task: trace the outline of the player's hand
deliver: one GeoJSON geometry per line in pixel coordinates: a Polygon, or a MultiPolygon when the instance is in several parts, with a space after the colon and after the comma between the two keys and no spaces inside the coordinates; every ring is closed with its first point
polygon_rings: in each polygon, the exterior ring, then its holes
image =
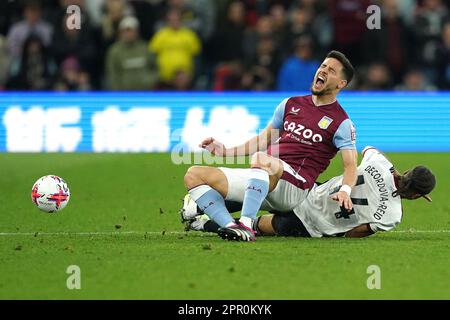
{"type": "Polygon", "coordinates": [[[331,197],[334,200],[339,202],[339,206],[342,207],[344,207],[347,211],[351,211],[353,207],[353,205],[350,197],[347,193],[343,191],[339,191],[331,197]]]}
{"type": "Polygon", "coordinates": [[[226,149],[223,143],[220,142],[211,137],[209,137],[202,141],[202,143],[198,146],[200,147],[207,150],[212,154],[216,156],[225,156],[226,152],[226,149]]]}

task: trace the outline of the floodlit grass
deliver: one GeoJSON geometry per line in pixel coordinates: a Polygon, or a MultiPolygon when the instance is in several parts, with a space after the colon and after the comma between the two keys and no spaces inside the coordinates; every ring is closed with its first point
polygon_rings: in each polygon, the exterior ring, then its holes
{"type": "MultiPolygon", "coordinates": [[[[379,234],[363,239],[331,239],[258,238],[256,243],[227,242],[212,234],[185,233],[179,221],[178,210],[185,191],[182,178],[188,165],[172,165],[169,154],[0,154],[0,299],[450,299],[450,231],[448,186],[450,153],[424,154],[400,153],[388,155],[401,172],[417,164],[427,165],[435,172],[438,181],[431,204],[421,200],[404,202],[403,221],[395,232],[379,234]],[[56,214],[47,214],[36,210],[30,198],[31,187],[38,178],[47,174],[57,174],[67,181],[71,190],[71,199],[66,209],[56,214]],[[66,268],[71,265],[78,265],[81,270],[81,290],[68,290],[66,268]],[[369,265],[378,265],[381,269],[381,290],[369,290],[366,285],[369,265]]],[[[340,161],[336,160],[321,180],[340,174],[340,161]]]]}

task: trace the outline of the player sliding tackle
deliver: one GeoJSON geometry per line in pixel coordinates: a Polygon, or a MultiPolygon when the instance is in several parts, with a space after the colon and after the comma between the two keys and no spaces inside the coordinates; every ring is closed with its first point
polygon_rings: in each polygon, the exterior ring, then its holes
{"type": "Polygon", "coordinates": [[[344,170],[342,187],[332,197],[349,212],[353,208],[350,196],[351,191],[356,181],[357,154],[355,148],[355,129],[348,116],[336,100],[337,94],[349,84],[353,77],[354,69],[346,57],[340,52],[332,51],[327,56],[315,74],[311,88],[312,95],[293,97],[283,100],[276,109],[271,123],[257,136],[237,147],[227,148],[221,143],[213,138],[205,139],[200,146],[217,156],[232,157],[251,155],[251,169],[236,169],[196,166],[190,167],[184,178],[185,184],[189,191],[190,196],[206,214],[220,226],[219,235],[225,239],[255,241],[254,221],[264,199],[270,206],[288,212],[304,200],[318,177],[327,167],[338,151],[341,151],[344,170]],[[242,202],[241,220],[237,224],[226,208],[224,199],[242,202]]]}
{"type": "MultiPolygon", "coordinates": [[[[343,177],[339,176],[331,179],[325,183],[313,188],[305,200],[289,213],[279,213],[263,215],[258,218],[256,226],[259,235],[272,235],[302,237],[325,237],[334,236],[357,237],[366,237],[378,231],[389,231],[396,227],[401,221],[402,215],[402,199],[414,200],[423,197],[429,201],[432,199],[427,195],[434,189],[436,182],[435,177],[429,169],[423,166],[418,166],[401,174],[394,168],[392,163],[380,152],[374,148],[368,147],[363,150],[363,159],[357,171],[358,177],[356,185],[352,191],[351,196],[355,208],[350,212],[341,209],[337,203],[330,198],[341,186],[343,177]]],[[[206,219],[191,200],[184,208],[183,215],[187,221],[187,229],[201,231],[218,232],[219,227],[214,221],[206,219]]],[[[262,208],[266,207],[265,201],[262,208]]],[[[230,203],[226,204],[231,207],[230,203]]]]}

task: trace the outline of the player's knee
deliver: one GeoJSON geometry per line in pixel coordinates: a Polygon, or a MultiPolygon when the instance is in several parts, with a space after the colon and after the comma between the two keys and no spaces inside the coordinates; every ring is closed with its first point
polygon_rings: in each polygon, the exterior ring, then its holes
{"type": "Polygon", "coordinates": [[[256,152],[256,153],[252,155],[251,162],[251,166],[253,167],[257,167],[262,169],[266,169],[270,167],[270,159],[268,155],[266,153],[262,152],[256,152]]]}
{"type": "Polygon", "coordinates": [[[198,166],[191,166],[187,171],[184,177],[184,182],[185,184],[188,189],[195,187],[203,183],[201,176],[202,167],[198,166]]]}
{"type": "Polygon", "coordinates": [[[263,152],[257,152],[252,156],[251,167],[254,168],[259,168],[264,170],[271,176],[275,176],[280,177],[283,170],[279,163],[279,160],[274,158],[267,154],[263,152]]]}

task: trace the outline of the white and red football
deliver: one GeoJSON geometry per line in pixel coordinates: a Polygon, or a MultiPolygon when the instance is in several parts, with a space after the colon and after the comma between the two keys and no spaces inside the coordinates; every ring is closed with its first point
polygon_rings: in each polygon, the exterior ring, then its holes
{"type": "Polygon", "coordinates": [[[52,213],[60,211],[65,208],[69,201],[70,197],[70,192],[67,183],[61,178],[55,175],[46,175],[37,180],[33,186],[31,194],[31,198],[33,202],[39,209],[48,213],[52,213]]]}

